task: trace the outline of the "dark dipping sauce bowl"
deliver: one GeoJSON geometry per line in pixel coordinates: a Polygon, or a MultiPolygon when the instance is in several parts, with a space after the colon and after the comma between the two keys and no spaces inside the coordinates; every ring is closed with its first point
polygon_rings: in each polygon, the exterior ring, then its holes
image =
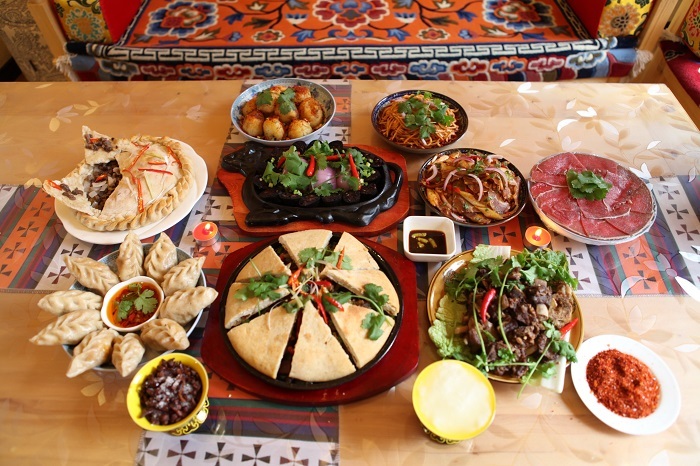
{"type": "Polygon", "coordinates": [[[201,426],[208,414],[208,396],[209,380],[203,364],[193,357],[184,353],[173,353],[157,357],[141,367],[132,380],[127,393],[127,407],[130,415],[136,424],[146,430],[169,433],[173,435],[184,435],[194,431],[201,426]]]}

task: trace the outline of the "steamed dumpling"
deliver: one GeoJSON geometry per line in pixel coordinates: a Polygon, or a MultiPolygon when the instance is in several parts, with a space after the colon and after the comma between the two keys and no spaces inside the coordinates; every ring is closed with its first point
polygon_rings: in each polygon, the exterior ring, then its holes
{"type": "Polygon", "coordinates": [[[109,360],[112,352],[112,347],[115,337],[119,336],[115,330],[106,328],[96,333],[82,349],[77,356],[75,354],[70,364],[66,376],[73,377],[103,364],[109,360]]]}
{"type": "Polygon", "coordinates": [[[177,249],[170,238],[165,233],[161,233],[159,237],[153,244],[149,252],[146,256],[144,262],[144,268],[146,275],[150,277],[160,284],[163,282],[164,276],[171,268],[177,264],[177,249]]]}
{"type": "Polygon", "coordinates": [[[189,342],[186,332],[182,326],[173,320],[165,318],[157,318],[145,324],[141,329],[141,337],[146,346],[156,351],[177,350],[182,350],[189,347],[189,342]]]}
{"type": "Polygon", "coordinates": [[[59,317],[44,328],[36,335],[29,340],[36,345],[56,345],[63,344],[74,345],[78,343],[87,335],[96,330],[102,329],[104,325],[100,315],[100,311],[92,310],[78,310],[63,315],[59,317]]]}
{"type": "Polygon", "coordinates": [[[138,366],[142,359],[146,349],[139,335],[135,333],[126,333],[128,334],[116,338],[113,348],[112,359],[112,363],[121,375],[125,377],[132,373],[138,366]]]}
{"type": "Polygon", "coordinates": [[[109,289],[120,282],[119,277],[105,264],[87,257],[74,257],[69,255],[65,255],[64,260],[70,272],[80,284],[87,288],[95,291],[104,296],[109,289]]]}
{"type": "Polygon", "coordinates": [[[200,310],[210,305],[217,297],[218,293],[215,289],[207,287],[200,286],[198,287],[177,291],[173,294],[165,298],[159,310],[160,317],[170,319],[182,325],[184,325],[191,321],[198,314],[200,310]]]}
{"type": "Polygon", "coordinates": [[[143,245],[137,235],[131,230],[125,238],[119,248],[118,255],[116,262],[118,274],[119,278],[123,281],[139,276],[145,275],[143,267],[144,259],[143,245]]]}
{"type": "Polygon", "coordinates": [[[169,296],[177,291],[187,289],[193,288],[197,285],[205,259],[205,256],[187,259],[179,263],[170,269],[165,275],[162,284],[162,288],[165,295],[169,296]]]}
{"type": "Polygon", "coordinates": [[[102,296],[88,291],[76,290],[63,290],[54,292],[40,299],[38,305],[41,309],[54,315],[59,316],[73,311],[89,309],[96,310],[100,310],[102,306],[103,300],[102,296]]]}

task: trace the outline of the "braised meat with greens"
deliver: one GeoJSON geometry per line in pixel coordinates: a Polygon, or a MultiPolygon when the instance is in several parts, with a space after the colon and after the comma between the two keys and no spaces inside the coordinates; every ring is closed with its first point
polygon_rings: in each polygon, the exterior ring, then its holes
{"type": "Polygon", "coordinates": [[[565,254],[550,250],[524,251],[506,259],[497,248],[481,245],[475,249],[472,261],[445,277],[445,294],[442,298],[429,334],[442,357],[463,360],[474,365],[485,373],[518,379],[526,385],[535,374],[548,378],[555,374],[557,361],[561,355],[571,362],[576,360],[575,350],[564,337],[578,321],[573,316],[575,305],[573,290],[577,285],[576,279],[571,276],[565,254]]]}

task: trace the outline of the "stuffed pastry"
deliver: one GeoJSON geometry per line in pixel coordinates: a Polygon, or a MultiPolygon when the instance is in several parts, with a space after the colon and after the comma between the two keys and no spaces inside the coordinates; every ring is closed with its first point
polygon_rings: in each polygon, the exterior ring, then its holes
{"type": "Polygon", "coordinates": [[[176,265],[178,260],[177,255],[177,249],[167,234],[161,233],[150,249],[144,260],[144,270],[146,274],[160,284],[163,280],[165,275],[172,267],[176,265]]]}
{"type": "Polygon", "coordinates": [[[161,318],[171,319],[183,326],[195,318],[198,313],[204,308],[208,306],[217,298],[218,292],[213,288],[200,286],[198,287],[177,291],[170,296],[166,297],[159,309],[159,314],[161,318]]]}
{"type": "Polygon", "coordinates": [[[69,377],[74,377],[86,371],[101,365],[110,360],[114,339],[119,335],[116,331],[112,329],[105,328],[96,333],[88,342],[77,356],[75,354],[70,364],[66,375],[69,377]]]}
{"type": "Polygon", "coordinates": [[[119,248],[116,262],[118,275],[121,281],[125,281],[135,277],[144,275],[143,262],[144,264],[144,255],[143,246],[138,236],[131,230],[125,238],[119,248]]]}
{"type": "Polygon", "coordinates": [[[205,260],[204,256],[186,259],[173,267],[164,275],[162,286],[163,291],[166,296],[170,296],[176,291],[188,289],[195,287],[201,275],[202,268],[205,260]]]}
{"type": "Polygon", "coordinates": [[[179,350],[185,349],[189,346],[189,342],[186,332],[182,326],[173,320],[165,318],[157,318],[145,324],[141,329],[141,337],[146,346],[156,351],[179,350]]]}
{"type": "Polygon", "coordinates": [[[101,231],[129,230],[157,222],[174,210],[195,184],[192,163],[188,154],[191,150],[177,141],[164,137],[136,136],[130,139],[113,139],[83,127],[85,157],[73,171],[61,180],[46,180],[42,187],[47,193],[74,210],[79,221],[91,229],[101,231]]]}
{"type": "Polygon", "coordinates": [[[100,315],[100,311],[92,310],[77,310],[61,316],[49,324],[29,340],[33,343],[39,345],[56,345],[63,344],[74,345],[78,343],[87,335],[96,330],[104,328],[104,324],[100,315]]]}
{"type": "Polygon", "coordinates": [[[68,255],[64,255],[64,261],[72,275],[82,285],[87,288],[95,291],[104,296],[108,290],[120,282],[119,277],[105,264],[87,257],[75,257],[68,255]]]}
{"type": "Polygon", "coordinates": [[[60,290],[52,293],[40,299],[38,305],[41,309],[54,315],[59,316],[74,311],[84,309],[100,310],[102,306],[103,300],[102,296],[89,291],[75,290],[60,290]]]}
{"type": "Polygon", "coordinates": [[[114,343],[112,355],[112,363],[120,374],[124,377],[128,376],[137,368],[145,353],[145,347],[139,335],[135,333],[127,333],[126,335],[117,337],[114,343]]]}

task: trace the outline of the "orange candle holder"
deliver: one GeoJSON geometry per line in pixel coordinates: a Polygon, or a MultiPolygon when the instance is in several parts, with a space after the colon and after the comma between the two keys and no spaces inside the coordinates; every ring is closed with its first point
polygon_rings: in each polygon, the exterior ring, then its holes
{"type": "Polygon", "coordinates": [[[214,223],[209,221],[205,221],[196,225],[193,231],[193,236],[196,242],[200,246],[210,246],[214,244],[218,241],[219,234],[218,233],[218,226],[214,223]]]}
{"type": "Polygon", "coordinates": [[[550,245],[551,239],[551,235],[548,230],[542,227],[538,226],[532,226],[526,229],[524,240],[524,246],[530,250],[543,249],[550,245]]]}

